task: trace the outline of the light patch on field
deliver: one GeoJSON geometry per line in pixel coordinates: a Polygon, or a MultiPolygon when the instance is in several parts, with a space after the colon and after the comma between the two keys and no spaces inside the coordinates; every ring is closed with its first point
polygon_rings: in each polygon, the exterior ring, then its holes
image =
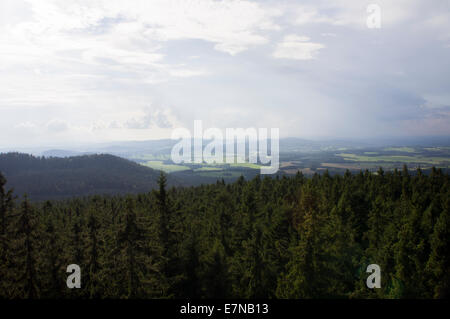
{"type": "Polygon", "coordinates": [[[292,169],[282,170],[287,174],[294,175],[299,171],[306,175],[313,175],[315,172],[309,168],[304,168],[300,169],[292,169]]]}
{"type": "Polygon", "coordinates": [[[194,169],[194,172],[209,171],[220,171],[224,170],[220,167],[205,166],[203,167],[199,167],[201,168],[194,169]]]}
{"type": "Polygon", "coordinates": [[[336,163],[321,163],[321,166],[329,168],[333,168],[358,170],[363,168],[365,167],[359,164],[354,164],[336,163]]]}
{"type": "Polygon", "coordinates": [[[341,157],[348,161],[361,162],[382,162],[399,163],[397,162],[404,163],[418,163],[423,164],[438,165],[446,162],[450,162],[448,158],[440,157],[432,157],[410,156],[393,155],[391,156],[364,156],[348,153],[340,153],[336,155],[341,157]]]}
{"type": "Polygon", "coordinates": [[[290,161],[288,162],[281,162],[280,164],[280,168],[288,167],[292,166],[296,166],[300,163],[298,162],[290,161]]]}
{"type": "Polygon", "coordinates": [[[156,170],[161,170],[167,173],[177,172],[181,171],[190,170],[190,168],[186,166],[181,165],[169,164],[164,164],[163,161],[148,161],[142,164],[143,165],[149,167],[156,170]]]}
{"type": "Polygon", "coordinates": [[[252,163],[232,163],[231,165],[230,163],[230,168],[240,168],[238,167],[247,168],[256,169],[260,169],[261,165],[256,164],[252,163]]]}
{"type": "Polygon", "coordinates": [[[170,154],[140,154],[138,155],[133,155],[129,157],[130,159],[135,160],[157,161],[159,161],[170,160],[170,154]]]}
{"type": "Polygon", "coordinates": [[[280,164],[280,168],[282,168],[292,166],[291,162],[281,162],[280,164]]]}
{"type": "Polygon", "coordinates": [[[424,150],[431,151],[449,151],[450,149],[450,147],[427,147],[423,149],[426,149],[424,150]]]}
{"type": "Polygon", "coordinates": [[[415,149],[410,147],[388,147],[390,148],[385,148],[382,150],[387,151],[392,151],[403,152],[414,153],[415,151],[415,149]]]}

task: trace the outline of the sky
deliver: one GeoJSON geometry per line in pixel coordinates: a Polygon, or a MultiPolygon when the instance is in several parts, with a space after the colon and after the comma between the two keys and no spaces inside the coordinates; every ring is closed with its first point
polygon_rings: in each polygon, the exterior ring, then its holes
{"type": "Polygon", "coordinates": [[[359,138],[450,135],[450,1],[384,0],[289,1],[279,0],[240,1],[236,0],[77,0],[0,0],[0,147],[59,146],[98,142],[168,138],[177,126],[192,129],[194,120],[203,120],[203,128],[279,128],[281,137],[321,138],[359,138]],[[374,3],[380,10],[380,28],[369,28],[366,22],[373,12],[367,9],[374,3]]]}

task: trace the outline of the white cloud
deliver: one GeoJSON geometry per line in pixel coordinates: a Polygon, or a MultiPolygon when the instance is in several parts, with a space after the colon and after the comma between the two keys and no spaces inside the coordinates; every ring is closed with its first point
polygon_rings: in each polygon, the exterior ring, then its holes
{"type": "Polygon", "coordinates": [[[67,122],[63,120],[59,119],[53,119],[47,123],[46,126],[49,131],[54,132],[56,133],[65,131],[69,129],[69,126],[67,122]]]}
{"type": "Polygon", "coordinates": [[[208,74],[208,72],[204,70],[195,70],[180,68],[181,69],[177,69],[173,68],[175,69],[170,70],[170,75],[176,77],[184,78],[189,77],[199,76],[203,76],[208,74]]]}
{"type": "Polygon", "coordinates": [[[128,129],[137,130],[162,129],[169,129],[179,124],[171,109],[171,108],[154,107],[150,106],[137,111],[121,112],[114,114],[110,114],[99,120],[96,120],[91,126],[92,131],[115,129],[124,130],[128,129]]]}
{"type": "Polygon", "coordinates": [[[278,58],[290,59],[303,60],[310,60],[316,58],[317,54],[320,49],[325,48],[325,45],[318,43],[310,42],[308,37],[291,34],[284,37],[283,41],[279,43],[273,53],[273,57],[278,58]]]}
{"type": "Polygon", "coordinates": [[[337,22],[338,21],[333,19],[333,18],[326,15],[322,14],[316,9],[312,7],[304,6],[297,8],[297,15],[295,19],[295,24],[297,25],[301,25],[313,23],[329,23],[333,24],[337,22]]]}
{"type": "MultiPolygon", "coordinates": [[[[257,122],[260,127],[282,126],[283,134],[293,135],[325,133],[350,133],[361,130],[351,123],[363,123],[367,134],[380,132],[376,118],[387,109],[399,109],[402,100],[404,105],[396,118],[405,118],[410,112],[408,96],[423,97],[436,107],[450,105],[448,94],[448,53],[450,23],[447,0],[436,0],[433,5],[417,0],[380,0],[382,26],[381,30],[368,30],[366,24],[368,2],[357,0],[307,0],[289,1],[267,0],[83,0],[71,1],[49,0],[0,0],[0,143],[39,143],[56,140],[64,144],[65,140],[147,139],[165,136],[169,126],[187,126],[196,118],[208,118],[212,126],[229,125],[249,126],[257,122]],[[404,98],[383,108],[389,100],[383,90],[376,90],[385,84],[404,98]],[[147,105],[171,105],[172,113],[163,108],[149,110],[147,105]],[[370,117],[360,115],[360,105],[367,105],[366,110],[372,112],[370,117]],[[317,58],[321,63],[296,63],[317,58]]],[[[394,123],[388,132],[400,130],[394,123]]]]}
{"type": "Polygon", "coordinates": [[[19,129],[32,130],[37,128],[36,124],[29,121],[25,121],[27,122],[21,122],[15,125],[14,124],[14,128],[19,129]]]}
{"type": "MultiPolygon", "coordinates": [[[[267,40],[260,31],[280,29],[272,20],[281,13],[274,11],[264,10],[258,3],[249,1],[179,0],[155,0],[149,1],[139,0],[123,1],[119,0],[79,1],[69,4],[59,0],[29,1],[33,14],[33,20],[20,24],[26,33],[43,44],[50,44],[54,47],[77,48],[88,49],[85,44],[78,41],[59,43],[55,40],[63,40],[63,37],[77,39],[81,33],[85,38],[87,32],[91,35],[89,44],[96,46],[94,39],[117,48],[125,43],[129,45],[137,41],[161,41],[188,39],[197,39],[215,43],[216,49],[232,54],[243,51],[252,46],[266,43],[267,40]],[[112,26],[107,26],[108,20],[112,22],[112,26]]],[[[104,49],[104,44],[99,47],[104,49]]]]}
{"type": "Polygon", "coordinates": [[[235,55],[252,47],[267,43],[268,38],[264,35],[264,31],[280,29],[273,20],[280,12],[267,10],[257,3],[249,1],[180,0],[154,0],[150,1],[136,0],[125,1],[117,0],[82,0],[70,3],[56,0],[24,1],[1,1],[3,12],[14,14],[15,18],[0,22],[0,83],[1,87],[0,108],[7,106],[62,104],[82,107],[95,89],[95,95],[100,96],[135,86],[160,84],[176,79],[210,75],[200,64],[199,59],[190,59],[192,65],[182,65],[166,60],[164,49],[169,42],[177,40],[202,40],[213,44],[213,48],[231,55],[235,55]]]}
{"type": "Polygon", "coordinates": [[[321,33],[321,36],[326,37],[336,37],[337,35],[338,34],[327,32],[325,33],[321,33]]]}
{"type": "Polygon", "coordinates": [[[365,29],[368,15],[366,10],[370,3],[374,3],[380,6],[382,23],[383,27],[391,27],[408,21],[420,15],[424,18],[431,6],[419,0],[398,0],[394,1],[388,0],[380,0],[372,2],[367,2],[359,0],[338,0],[332,1],[318,0],[312,1],[305,1],[300,4],[295,4],[293,9],[295,16],[293,23],[301,26],[313,24],[321,24],[335,26],[345,26],[360,29],[365,29]]]}
{"type": "MultiPolygon", "coordinates": [[[[161,41],[184,39],[197,39],[215,43],[215,49],[234,55],[245,50],[250,47],[267,43],[267,39],[260,31],[267,30],[277,30],[281,28],[273,22],[273,18],[279,15],[279,12],[272,12],[261,7],[257,2],[245,1],[232,1],[192,0],[188,1],[180,0],[158,0],[154,1],[138,1],[142,8],[136,7],[140,11],[129,14],[137,16],[140,22],[154,26],[146,29],[146,34],[161,41]]],[[[132,6],[128,6],[130,11],[132,6]]]]}

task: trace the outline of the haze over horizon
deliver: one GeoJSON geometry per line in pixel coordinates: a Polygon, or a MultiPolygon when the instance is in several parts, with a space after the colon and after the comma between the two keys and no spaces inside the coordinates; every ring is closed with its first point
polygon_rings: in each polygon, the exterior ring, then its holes
{"type": "Polygon", "coordinates": [[[78,1],[70,4],[54,1],[1,0],[0,9],[0,148],[82,144],[127,140],[145,140],[169,138],[174,127],[192,128],[194,119],[201,119],[206,127],[278,127],[282,137],[319,138],[362,138],[424,136],[450,136],[450,6],[447,0],[435,0],[432,7],[419,0],[397,1],[334,1],[332,5],[324,1],[216,1],[212,0],[166,1],[118,1],[114,0],[78,1]],[[377,2],[381,9],[381,29],[367,28],[367,5],[377,2]]]}

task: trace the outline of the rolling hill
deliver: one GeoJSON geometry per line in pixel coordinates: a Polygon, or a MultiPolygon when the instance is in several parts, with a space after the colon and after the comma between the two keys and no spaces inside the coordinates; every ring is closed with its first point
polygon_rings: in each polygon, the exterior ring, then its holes
{"type": "MultiPolygon", "coordinates": [[[[60,199],[78,196],[86,196],[96,194],[116,194],[139,193],[147,192],[156,187],[160,171],[152,169],[122,158],[106,154],[77,156],[64,158],[48,157],[36,157],[31,155],[19,153],[0,154],[0,172],[8,179],[7,187],[14,189],[15,194],[22,196],[26,193],[31,200],[60,199]]],[[[177,185],[173,177],[168,177],[168,185],[177,185]]]]}

